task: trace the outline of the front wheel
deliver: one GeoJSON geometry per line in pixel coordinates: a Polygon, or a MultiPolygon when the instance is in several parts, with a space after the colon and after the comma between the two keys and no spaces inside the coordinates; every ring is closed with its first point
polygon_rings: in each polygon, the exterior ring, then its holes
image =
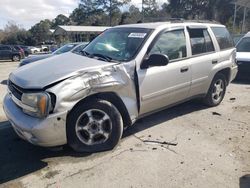
{"type": "Polygon", "coordinates": [[[207,94],[205,98],[204,97],[203,102],[207,105],[211,107],[219,105],[223,99],[226,91],[226,79],[224,75],[220,73],[218,73],[213,79],[207,94]]]}
{"type": "Polygon", "coordinates": [[[67,138],[69,146],[78,152],[96,152],[108,150],[112,149],[116,146],[120,139],[122,135],[123,128],[123,124],[121,115],[115,106],[109,102],[104,100],[91,100],[91,102],[85,102],[81,103],[74,108],[69,115],[67,119],[67,138]]]}

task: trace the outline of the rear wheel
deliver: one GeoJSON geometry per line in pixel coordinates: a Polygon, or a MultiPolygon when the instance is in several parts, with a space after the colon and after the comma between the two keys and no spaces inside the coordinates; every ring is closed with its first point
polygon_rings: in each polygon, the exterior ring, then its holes
{"type": "Polygon", "coordinates": [[[96,100],[89,102],[85,102],[75,107],[69,115],[67,121],[67,135],[68,143],[75,151],[80,152],[96,152],[113,149],[117,144],[121,138],[122,134],[123,127],[122,118],[119,112],[114,105],[109,102],[104,100],[100,100],[96,99],[96,100]]]}
{"type": "Polygon", "coordinates": [[[20,55],[13,55],[12,57],[12,61],[20,61],[20,55]]]}
{"type": "Polygon", "coordinates": [[[215,106],[219,105],[223,99],[226,91],[226,79],[224,75],[220,73],[218,73],[214,78],[211,84],[208,92],[206,96],[203,101],[204,101],[205,104],[212,107],[215,106]]]}

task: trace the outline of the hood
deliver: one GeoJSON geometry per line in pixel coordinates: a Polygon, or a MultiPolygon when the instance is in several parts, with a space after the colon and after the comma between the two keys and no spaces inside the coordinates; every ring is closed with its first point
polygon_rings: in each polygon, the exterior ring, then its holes
{"type": "Polygon", "coordinates": [[[29,64],[25,66],[19,68],[10,74],[10,80],[18,86],[24,89],[41,89],[49,85],[70,77],[86,71],[90,69],[113,65],[114,63],[102,61],[100,60],[94,59],[68,52],[60,55],[53,56],[49,58],[39,61],[33,64],[29,64]]]}
{"type": "Polygon", "coordinates": [[[237,52],[236,57],[237,61],[249,61],[250,63],[250,52],[237,52]]]}
{"type": "Polygon", "coordinates": [[[53,56],[53,54],[43,54],[39,55],[33,55],[26,58],[21,61],[20,66],[22,66],[33,62],[47,58],[53,56]]]}

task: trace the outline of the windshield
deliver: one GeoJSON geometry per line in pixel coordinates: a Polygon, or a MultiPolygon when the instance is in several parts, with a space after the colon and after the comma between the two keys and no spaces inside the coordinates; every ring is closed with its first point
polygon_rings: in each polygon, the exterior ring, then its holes
{"type": "Polygon", "coordinates": [[[61,47],[52,53],[57,55],[68,52],[74,48],[77,44],[67,44],[61,47]]]}
{"type": "Polygon", "coordinates": [[[250,37],[245,37],[247,38],[244,38],[237,44],[236,49],[237,47],[237,52],[250,52],[250,37]]]}
{"type": "Polygon", "coordinates": [[[97,56],[108,57],[113,60],[118,61],[128,61],[132,59],[137,53],[142,44],[148,36],[151,30],[150,29],[138,28],[114,28],[108,30],[101,34],[88,45],[84,50],[85,53],[90,55],[93,56],[97,56]]]}

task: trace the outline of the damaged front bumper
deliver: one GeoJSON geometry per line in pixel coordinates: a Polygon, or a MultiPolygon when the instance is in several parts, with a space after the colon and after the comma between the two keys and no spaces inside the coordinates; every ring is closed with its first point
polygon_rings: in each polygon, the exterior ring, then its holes
{"type": "Polygon", "coordinates": [[[21,108],[20,108],[14,103],[9,94],[7,94],[4,99],[3,106],[5,113],[11,124],[18,136],[27,141],[33,144],[41,146],[50,147],[63,145],[67,143],[66,130],[66,120],[67,112],[54,113],[45,118],[41,119],[29,116],[23,112],[21,108]]]}

